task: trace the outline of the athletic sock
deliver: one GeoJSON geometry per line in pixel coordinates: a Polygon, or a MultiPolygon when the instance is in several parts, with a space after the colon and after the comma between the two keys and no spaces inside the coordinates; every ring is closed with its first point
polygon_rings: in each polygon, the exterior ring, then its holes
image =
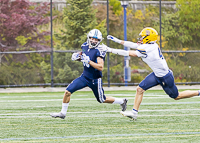
{"type": "Polygon", "coordinates": [[[124,102],[125,101],[121,98],[118,98],[112,97],[116,100],[111,104],[123,104],[124,102]]]}
{"type": "Polygon", "coordinates": [[[62,103],[62,108],[61,113],[64,115],[66,115],[69,104],[70,103],[62,103]]]}
{"type": "Polygon", "coordinates": [[[132,112],[134,113],[138,113],[138,110],[133,109],[132,112]]]}
{"type": "Polygon", "coordinates": [[[200,96],[200,90],[198,90],[198,94],[199,92],[198,96],[200,96]]]}

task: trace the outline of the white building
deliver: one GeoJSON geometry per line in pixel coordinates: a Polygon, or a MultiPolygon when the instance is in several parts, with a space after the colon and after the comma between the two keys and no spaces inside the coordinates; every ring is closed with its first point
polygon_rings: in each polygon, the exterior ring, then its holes
{"type": "MultiPolygon", "coordinates": [[[[133,8],[133,10],[143,10],[145,9],[147,5],[159,6],[159,1],[142,1],[132,0],[130,1],[129,2],[129,6],[133,8]]],[[[61,10],[65,7],[66,7],[66,0],[52,0],[53,3],[54,3],[54,7],[56,7],[56,9],[61,10]]],[[[176,8],[175,3],[176,5],[176,1],[163,1],[161,2],[162,6],[171,8],[175,9],[176,8]]],[[[94,0],[93,3],[95,5],[101,4],[105,4],[106,6],[107,2],[108,1],[104,0],[105,1],[100,0],[94,0]]],[[[28,1],[40,3],[41,2],[50,2],[51,0],[30,0],[28,1]]]]}

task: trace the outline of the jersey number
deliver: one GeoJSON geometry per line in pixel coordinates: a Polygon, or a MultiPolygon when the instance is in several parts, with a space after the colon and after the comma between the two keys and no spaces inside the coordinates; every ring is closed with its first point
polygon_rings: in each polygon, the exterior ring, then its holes
{"type": "Polygon", "coordinates": [[[91,66],[87,63],[83,62],[83,66],[85,66],[89,68],[91,66]]]}
{"type": "Polygon", "coordinates": [[[164,59],[159,47],[158,48],[159,57],[162,59],[164,59]]]}

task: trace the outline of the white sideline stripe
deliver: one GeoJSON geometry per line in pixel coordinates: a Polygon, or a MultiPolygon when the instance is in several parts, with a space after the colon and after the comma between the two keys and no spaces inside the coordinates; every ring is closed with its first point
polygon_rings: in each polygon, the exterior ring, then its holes
{"type": "MultiPolygon", "coordinates": [[[[12,97],[17,98],[27,98],[32,97],[36,98],[39,97],[37,98],[46,97],[63,97],[64,93],[63,95],[44,95],[40,96],[40,95],[35,96],[31,96],[27,95],[28,96],[0,96],[0,98],[14,98],[12,97]]],[[[77,96],[81,97],[88,96],[90,95],[74,95],[77,96]]]]}
{"type": "MultiPolygon", "coordinates": [[[[105,94],[107,97],[107,95],[112,96],[122,96],[126,97],[127,96],[131,96],[135,97],[135,93],[131,94],[105,94]]],[[[144,97],[148,96],[146,97],[150,96],[150,97],[152,96],[155,97],[153,96],[158,97],[162,97],[163,96],[168,97],[168,95],[166,94],[160,95],[148,94],[144,94],[144,97]]]]}
{"type": "MultiPolygon", "coordinates": [[[[36,98],[39,97],[37,98],[46,97],[63,97],[63,95],[45,95],[39,96],[41,95],[36,96],[32,96],[26,95],[28,96],[0,96],[0,98],[14,98],[12,97],[17,98],[25,98],[32,97],[36,98]]],[[[121,96],[125,97],[128,96],[135,97],[135,94],[104,94],[107,96],[121,96]]],[[[168,97],[168,95],[152,95],[154,94],[150,95],[151,94],[145,95],[144,93],[144,97],[146,97],[150,96],[151,98],[151,96],[156,97],[162,97],[163,96],[168,97]]],[[[75,96],[83,97],[86,96],[90,96],[88,95],[72,95],[75,96]]]]}
{"type": "MultiPolygon", "coordinates": [[[[178,102],[174,101],[176,102],[163,102],[147,103],[141,103],[141,105],[165,105],[178,104],[176,105],[181,104],[199,104],[200,102],[200,101],[188,102],[178,102]]],[[[40,102],[46,101],[44,102],[49,101],[62,101],[62,99],[51,99],[45,100],[45,99],[43,100],[1,100],[0,102],[3,103],[19,102],[37,102],[42,101],[40,102]]],[[[85,100],[90,101],[88,100],[92,101],[96,101],[96,99],[94,98],[85,98],[83,99],[70,99],[72,100],[81,101],[79,100],[83,101],[85,100]]],[[[134,105],[133,103],[129,103],[128,105],[134,105]]],[[[130,99],[135,99],[133,98],[127,98],[130,99]]],[[[156,98],[158,98],[157,96],[156,98]]]]}
{"type": "MultiPolygon", "coordinates": [[[[167,105],[171,104],[169,105],[174,104],[199,104],[200,102],[159,102],[155,103],[140,103],[143,105],[161,105],[159,104],[164,105],[164,104],[167,105]]],[[[127,104],[130,105],[134,105],[132,104],[127,104]]]]}
{"type": "MultiPolygon", "coordinates": [[[[199,111],[200,109],[160,109],[158,110],[139,110],[139,112],[166,112],[181,111],[199,111]]],[[[67,112],[67,114],[92,114],[107,113],[117,113],[121,111],[94,111],[92,112],[67,112]]],[[[21,116],[22,115],[44,115],[48,114],[48,115],[51,113],[8,113],[6,114],[0,114],[0,116],[4,116],[15,115],[21,116]]]]}
{"type": "Polygon", "coordinates": [[[26,95],[28,96],[0,96],[0,98],[28,98],[32,97],[36,98],[47,97],[63,97],[63,95],[59,95],[49,96],[30,96],[26,95]]]}
{"type": "MultiPolygon", "coordinates": [[[[59,99],[48,99],[34,100],[4,100],[0,101],[1,102],[28,102],[41,101],[41,102],[44,101],[60,101],[63,99],[61,98],[59,99]]],[[[83,99],[79,98],[75,99],[71,99],[69,100],[80,101],[80,100],[83,101],[87,101],[85,100],[90,101],[88,100],[92,101],[97,99],[95,97],[93,98],[81,98],[83,99]]],[[[143,99],[171,99],[169,97],[165,96],[166,97],[163,96],[161,97],[143,97],[143,99]]],[[[135,99],[134,95],[133,97],[129,97],[126,99],[135,99]]],[[[194,96],[193,98],[195,98],[194,96]]]]}
{"type": "MultiPolygon", "coordinates": [[[[138,117],[169,117],[173,116],[171,117],[176,116],[200,116],[200,114],[170,114],[168,115],[138,115],[138,117]]],[[[79,116],[75,115],[67,116],[67,118],[84,118],[99,117],[97,118],[102,117],[115,117],[119,118],[120,116],[120,114],[116,115],[104,115],[100,114],[102,115],[97,115],[83,116],[79,116]]],[[[1,117],[0,115],[0,119],[5,118],[11,118],[9,119],[16,118],[51,118],[50,115],[48,116],[5,116],[1,117]]]]}
{"type": "MultiPolygon", "coordinates": [[[[40,100],[4,100],[0,101],[0,102],[4,102],[2,103],[7,102],[9,102],[7,103],[12,102],[37,102],[50,101],[61,101],[64,99],[44,99],[40,100]]],[[[71,99],[69,100],[81,101],[79,100],[83,101],[87,101],[85,100],[90,101],[95,101],[96,100],[95,96],[94,98],[90,98],[78,99],[71,99]]]]}
{"type": "Polygon", "coordinates": [[[169,114],[167,115],[138,115],[138,117],[149,117],[154,116],[156,117],[161,116],[159,117],[166,116],[200,116],[200,114],[169,114]]]}
{"type": "Polygon", "coordinates": [[[72,136],[56,137],[41,137],[25,138],[8,138],[0,139],[0,141],[6,141],[21,140],[39,140],[54,139],[69,139],[84,138],[95,138],[110,137],[119,137],[134,136],[158,136],[173,135],[183,135],[200,134],[200,132],[173,132],[171,133],[149,133],[133,134],[112,134],[96,135],[88,135],[76,136],[72,136]]]}
{"type": "Polygon", "coordinates": [[[170,112],[175,111],[199,111],[200,109],[160,109],[158,110],[139,110],[139,112],[157,112],[170,111],[170,112]]]}

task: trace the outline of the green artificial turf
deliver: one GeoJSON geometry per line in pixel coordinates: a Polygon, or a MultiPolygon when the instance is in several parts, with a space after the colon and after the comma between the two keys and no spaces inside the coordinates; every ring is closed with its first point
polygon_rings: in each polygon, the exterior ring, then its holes
{"type": "MultiPolygon", "coordinates": [[[[141,104],[137,121],[132,121],[120,114],[121,107],[116,104],[101,104],[97,102],[92,92],[93,91],[88,92],[80,91],[73,94],[70,102],[67,115],[65,119],[51,118],[49,114],[55,112],[60,112],[61,109],[63,93],[61,92],[26,93],[0,93],[0,142],[48,142],[72,142],[83,143],[81,142],[91,143],[95,142],[100,143],[130,143],[134,142],[141,143],[148,142],[152,143],[161,142],[194,143],[198,143],[200,140],[200,97],[195,97],[176,101],[168,97],[163,90],[151,90],[146,92],[145,92],[143,100],[141,104]]],[[[121,98],[129,98],[127,110],[129,111],[132,109],[134,101],[135,91],[105,91],[105,95],[121,98]]]]}

